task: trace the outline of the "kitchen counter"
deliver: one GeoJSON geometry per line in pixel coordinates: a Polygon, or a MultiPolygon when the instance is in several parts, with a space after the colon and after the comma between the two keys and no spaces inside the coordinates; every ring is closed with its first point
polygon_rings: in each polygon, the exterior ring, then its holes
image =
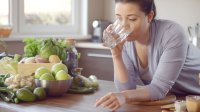
{"type": "MultiPolygon", "coordinates": [[[[15,53],[19,54],[23,54],[24,44],[22,41],[6,41],[8,52],[11,54],[15,54],[15,53]],[[15,49],[16,48],[18,49],[15,49]]],[[[76,47],[79,48],[85,48],[94,49],[105,50],[107,51],[108,50],[109,52],[109,48],[102,46],[102,43],[98,43],[86,42],[80,42],[82,41],[78,42],[77,43],[76,47]]],[[[1,48],[0,51],[2,50],[1,48]]]]}
{"type": "MultiPolygon", "coordinates": [[[[95,100],[98,98],[99,98],[109,92],[114,92],[115,90],[114,83],[110,81],[105,81],[101,80],[99,81],[100,85],[100,89],[96,92],[93,94],[84,95],[76,94],[67,94],[61,97],[49,98],[43,101],[39,101],[31,103],[24,103],[16,104],[8,103],[1,101],[0,102],[0,112],[102,112],[109,111],[104,109],[94,107],[95,100]]],[[[126,104],[116,111],[121,112],[147,112],[148,109],[148,112],[161,112],[160,106],[143,106],[126,104]]]]}

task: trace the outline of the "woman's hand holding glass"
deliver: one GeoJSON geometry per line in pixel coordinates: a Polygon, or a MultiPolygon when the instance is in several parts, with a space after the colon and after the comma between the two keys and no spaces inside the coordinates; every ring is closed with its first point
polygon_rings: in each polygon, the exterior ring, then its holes
{"type": "Polygon", "coordinates": [[[121,55],[122,48],[125,42],[127,37],[133,32],[134,27],[129,25],[130,24],[122,24],[122,23],[118,18],[114,23],[114,24],[109,25],[105,31],[104,30],[103,37],[103,43],[104,41],[103,45],[106,47],[109,47],[111,50],[113,56],[116,56],[121,55]]]}

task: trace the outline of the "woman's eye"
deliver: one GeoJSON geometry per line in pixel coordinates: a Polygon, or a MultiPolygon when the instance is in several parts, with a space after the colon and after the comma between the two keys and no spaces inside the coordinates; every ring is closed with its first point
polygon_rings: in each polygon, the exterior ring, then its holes
{"type": "Polygon", "coordinates": [[[136,21],[136,19],[128,19],[131,21],[136,21]]]}

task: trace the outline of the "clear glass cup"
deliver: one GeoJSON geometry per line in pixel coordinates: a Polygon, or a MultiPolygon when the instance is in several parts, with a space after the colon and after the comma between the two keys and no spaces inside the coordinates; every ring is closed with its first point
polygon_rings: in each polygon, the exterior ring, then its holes
{"type": "Polygon", "coordinates": [[[111,48],[111,49],[115,47],[116,46],[125,39],[133,32],[134,28],[134,26],[129,25],[131,24],[124,25],[123,26],[118,18],[110,27],[110,29],[109,29],[110,31],[104,31],[103,39],[104,43],[104,46],[111,48]]]}

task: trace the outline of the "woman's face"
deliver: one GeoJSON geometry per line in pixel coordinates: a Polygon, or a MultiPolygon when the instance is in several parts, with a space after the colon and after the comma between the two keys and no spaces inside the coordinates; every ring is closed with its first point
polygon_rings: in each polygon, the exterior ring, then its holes
{"type": "Polygon", "coordinates": [[[121,22],[121,24],[126,25],[128,24],[129,25],[132,27],[134,26],[134,29],[132,33],[127,37],[127,41],[132,41],[140,39],[140,37],[146,36],[145,35],[149,30],[148,31],[149,27],[149,23],[150,23],[148,19],[149,19],[147,15],[143,12],[140,9],[139,5],[138,5],[134,3],[122,3],[118,2],[120,3],[116,3],[115,11],[116,19],[119,19],[121,22]]]}

